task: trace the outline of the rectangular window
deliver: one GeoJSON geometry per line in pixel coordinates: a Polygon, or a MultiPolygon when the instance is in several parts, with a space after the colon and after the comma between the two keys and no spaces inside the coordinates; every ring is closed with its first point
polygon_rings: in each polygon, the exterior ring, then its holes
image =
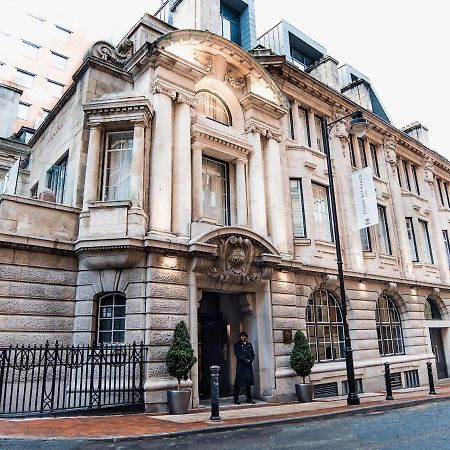
{"type": "Polygon", "coordinates": [[[411,190],[411,186],[408,169],[408,164],[405,160],[401,160],[402,162],[402,166],[404,174],[404,178],[406,183],[406,187],[410,192],[411,190]]]}
{"type": "Polygon", "coordinates": [[[222,24],[222,36],[227,39],[230,40],[231,40],[231,24],[230,20],[222,16],[221,18],[222,24]]]}
{"type": "Polygon", "coordinates": [[[428,225],[426,221],[419,220],[419,225],[421,229],[422,239],[425,255],[425,262],[426,262],[433,265],[434,261],[432,250],[431,242],[428,229],[428,225]]]}
{"type": "Polygon", "coordinates": [[[131,166],[133,147],[133,131],[126,132],[109,132],[106,137],[105,160],[103,187],[103,201],[128,200],[131,174],[131,166]]]}
{"type": "Polygon", "coordinates": [[[443,206],[445,205],[444,200],[442,186],[441,180],[438,178],[436,178],[436,181],[439,195],[440,205],[443,206]]]}
{"type": "Polygon", "coordinates": [[[378,205],[378,211],[380,222],[377,226],[378,228],[378,235],[380,247],[380,253],[387,255],[391,255],[392,254],[387,217],[386,211],[386,207],[378,205]]]}
{"type": "Polygon", "coordinates": [[[220,225],[229,225],[229,210],[228,201],[229,197],[228,190],[228,164],[205,157],[202,157],[202,173],[203,195],[203,208],[205,216],[214,220],[220,225]]]}
{"type": "Polygon", "coordinates": [[[30,189],[30,197],[34,199],[37,199],[38,197],[38,190],[39,182],[36,182],[30,189]]]}
{"type": "Polygon", "coordinates": [[[445,198],[447,202],[447,206],[450,207],[450,201],[448,189],[448,184],[447,182],[443,182],[443,186],[445,194],[445,198]]]}
{"type": "Polygon", "coordinates": [[[415,165],[411,165],[411,169],[413,177],[414,186],[415,188],[415,192],[419,195],[420,195],[420,191],[418,179],[417,174],[417,170],[415,165]]]}
{"type": "Polygon", "coordinates": [[[363,252],[370,252],[373,250],[372,249],[369,228],[370,227],[368,227],[360,229],[360,234],[362,249],[363,252]]]}
{"type": "Polygon", "coordinates": [[[301,179],[296,179],[294,180],[290,180],[290,187],[292,207],[293,223],[293,227],[294,237],[302,238],[306,237],[305,217],[304,212],[304,208],[302,188],[301,179]]]}
{"type": "Polygon", "coordinates": [[[47,86],[50,93],[50,95],[51,95],[58,98],[61,97],[62,93],[63,93],[64,85],[60,83],[51,80],[47,80],[47,86]]]}
{"type": "Polygon", "coordinates": [[[411,260],[415,262],[419,261],[419,258],[417,248],[415,235],[414,231],[412,218],[408,217],[406,219],[406,227],[409,244],[411,260]]]}
{"type": "Polygon", "coordinates": [[[377,155],[377,150],[375,145],[371,143],[369,144],[371,156],[373,168],[373,172],[376,177],[380,178],[380,173],[377,155]]]}
{"type": "Polygon", "coordinates": [[[31,89],[33,86],[35,75],[31,73],[24,71],[20,69],[16,69],[16,83],[24,87],[31,89]]]}
{"type": "Polygon", "coordinates": [[[356,161],[355,152],[353,144],[353,140],[351,136],[349,136],[349,146],[350,158],[351,166],[356,168],[357,166],[356,161]]]}
{"type": "Polygon", "coordinates": [[[19,119],[28,120],[28,118],[30,107],[32,105],[23,102],[19,102],[18,111],[17,116],[19,119]]]}
{"type": "Polygon", "coordinates": [[[401,160],[397,159],[397,171],[396,169],[398,181],[400,187],[404,187],[403,186],[402,180],[399,168],[400,161],[401,160]]]}
{"type": "Polygon", "coordinates": [[[43,108],[42,111],[42,118],[45,119],[48,115],[50,112],[51,111],[43,108]]]}
{"type": "Polygon", "coordinates": [[[450,267],[450,244],[448,232],[447,230],[443,230],[442,232],[447,255],[449,267],[450,267]]]}
{"type": "Polygon", "coordinates": [[[55,35],[57,39],[64,43],[69,44],[70,42],[72,31],[70,31],[60,26],[56,25],[55,26],[55,35]]]}
{"type": "Polygon", "coordinates": [[[361,138],[357,138],[358,145],[360,156],[362,168],[367,167],[368,165],[367,161],[367,157],[364,144],[364,139],[361,138]]]}
{"type": "Polygon", "coordinates": [[[314,183],[312,183],[313,200],[314,204],[313,208],[316,227],[316,238],[325,241],[334,242],[331,225],[332,225],[330,210],[328,195],[328,188],[324,186],[314,183]]]}
{"type": "Polygon", "coordinates": [[[294,139],[294,128],[293,119],[292,104],[290,101],[289,106],[289,111],[287,116],[288,120],[289,136],[289,138],[294,139]]]}
{"type": "Polygon", "coordinates": [[[61,70],[65,70],[67,69],[67,65],[68,57],[65,56],[55,52],[50,52],[52,53],[51,62],[52,66],[61,70]]]}
{"type": "Polygon", "coordinates": [[[27,57],[33,59],[37,59],[38,57],[40,45],[35,44],[28,41],[22,40],[22,51],[23,55],[27,57]]]}
{"type": "Polygon", "coordinates": [[[51,189],[55,195],[56,203],[62,204],[64,200],[64,196],[66,176],[67,169],[68,155],[66,154],[61,160],[50,168],[47,173],[47,188],[51,189]]]}
{"type": "Polygon", "coordinates": [[[316,116],[315,118],[316,138],[316,142],[317,148],[320,152],[324,152],[323,131],[323,123],[322,118],[316,116]]]}
{"type": "Polygon", "coordinates": [[[301,129],[298,131],[300,131],[300,135],[297,139],[301,144],[306,146],[311,147],[310,131],[309,129],[307,111],[301,108],[298,109],[299,113],[300,123],[301,129]]]}

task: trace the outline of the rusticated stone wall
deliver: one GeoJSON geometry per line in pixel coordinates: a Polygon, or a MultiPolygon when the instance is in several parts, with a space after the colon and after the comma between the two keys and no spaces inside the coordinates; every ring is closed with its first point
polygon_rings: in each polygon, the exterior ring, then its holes
{"type": "Polygon", "coordinates": [[[58,255],[34,251],[5,248],[0,248],[0,347],[12,344],[26,345],[43,344],[48,339],[51,345],[57,340],[61,343],[71,343],[74,323],[76,282],[78,262],[75,256],[58,255]]]}

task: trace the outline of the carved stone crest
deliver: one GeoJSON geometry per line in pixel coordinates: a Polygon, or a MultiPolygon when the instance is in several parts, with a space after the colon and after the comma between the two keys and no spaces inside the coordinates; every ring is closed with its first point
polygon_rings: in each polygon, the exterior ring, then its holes
{"type": "Polygon", "coordinates": [[[424,166],[423,164],[424,169],[424,173],[425,177],[424,178],[427,183],[432,184],[434,183],[433,166],[433,161],[431,157],[427,157],[424,161],[424,166]]]}
{"type": "Polygon", "coordinates": [[[386,153],[387,162],[392,166],[396,166],[397,164],[396,142],[395,141],[392,137],[386,137],[383,142],[386,153]]]}
{"type": "Polygon", "coordinates": [[[204,259],[196,269],[216,281],[223,284],[237,284],[244,285],[254,281],[258,281],[266,277],[270,274],[270,270],[261,270],[252,266],[253,259],[255,254],[255,248],[250,239],[244,236],[230,235],[221,237],[214,243],[217,243],[217,259],[214,261],[205,261],[204,259]]]}
{"type": "Polygon", "coordinates": [[[246,89],[246,82],[244,77],[240,75],[238,71],[231,66],[227,65],[224,77],[224,81],[227,83],[235,89],[241,91],[245,91],[246,89]]]}

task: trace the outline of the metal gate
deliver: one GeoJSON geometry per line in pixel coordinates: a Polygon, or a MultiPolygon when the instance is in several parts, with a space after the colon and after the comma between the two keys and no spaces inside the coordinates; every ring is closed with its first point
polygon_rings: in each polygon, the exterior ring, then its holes
{"type": "Polygon", "coordinates": [[[60,346],[57,341],[53,348],[48,343],[38,346],[0,348],[0,415],[13,415],[39,413],[50,413],[71,410],[88,410],[121,405],[123,406],[144,404],[144,374],[147,347],[142,344],[85,346],[60,346]]]}

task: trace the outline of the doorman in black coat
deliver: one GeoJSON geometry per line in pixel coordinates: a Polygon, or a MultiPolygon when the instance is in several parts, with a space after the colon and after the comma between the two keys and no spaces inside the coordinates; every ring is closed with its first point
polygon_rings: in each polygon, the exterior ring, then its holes
{"type": "Polygon", "coordinates": [[[234,345],[234,352],[237,360],[236,373],[236,377],[234,387],[234,404],[240,404],[239,399],[239,394],[240,388],[245,386],[246,392],[247,402],[254,404],[251,393],[251,386],[254,385],[254,380],[252,363],[255,358],[255,354],[251,343],[247,341],[248,335],[244,330],[239,335],[240,340],[234,345]]]}

